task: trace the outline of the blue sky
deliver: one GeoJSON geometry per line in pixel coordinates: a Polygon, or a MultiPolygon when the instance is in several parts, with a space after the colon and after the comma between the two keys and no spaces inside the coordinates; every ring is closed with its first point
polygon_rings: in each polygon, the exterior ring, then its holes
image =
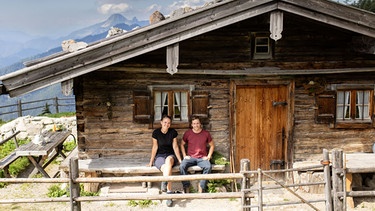
{"type": "Polygon", "coordinates": [[[156,10],[161,11],[164,15],[168,15],[177,8],[185,6],[195,7],[204,5],[205,2],[209,2],[214,0],[0,0],[0,29],[4,31],[20,31],[25,32],[31,35],[46,36],[51,36],[66,35],[75,30],[106,20],[112,14],[119,13],[129,19],[136,17],[140,20],[148,20],[148,17],[156,10]]]}

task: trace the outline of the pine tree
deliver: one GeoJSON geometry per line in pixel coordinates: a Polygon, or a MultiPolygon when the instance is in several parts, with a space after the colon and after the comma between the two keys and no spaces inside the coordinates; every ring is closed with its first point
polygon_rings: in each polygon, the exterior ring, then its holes
{"type": "Polygon", "coordinates": [[[50,114],[51,114],[51,111],[50,111],[48,103],[46,103],[41,115],[50,114]]]}
{"type": "Polygon", "coordinates": [[[375,0],[358,0],[358,1],[352,4],[352,6],[362,9],[373,12],[375,13],[375,0]]]}

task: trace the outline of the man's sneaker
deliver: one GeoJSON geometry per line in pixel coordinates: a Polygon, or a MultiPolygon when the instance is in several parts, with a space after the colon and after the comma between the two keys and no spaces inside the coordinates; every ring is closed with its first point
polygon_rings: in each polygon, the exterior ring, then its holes
{"type": "Polygon", "coordinates": [[[161,190],[162,192],[166,192],[167,190],[167,182],[161,182],[161,190]]]}
{"type": "Polygon", "coordinates": [[[186,193],[190,193],[190,186],[186,186],[188,187],[183,187],[183,192],[186,193]]]}
{"type": "Polygon", "coordinates": [[[169,200],[166,200],[166,205],[169,207],[171,207],[173,203],[171,199],[167,199],[169,200]]]}

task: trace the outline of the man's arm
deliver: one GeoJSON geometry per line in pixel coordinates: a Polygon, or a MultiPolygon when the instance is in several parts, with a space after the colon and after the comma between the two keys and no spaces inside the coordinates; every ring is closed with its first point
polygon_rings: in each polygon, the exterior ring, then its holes
{"type": "Polygon", "coordinates": [[[209,143],[210,148],[209,146],[209,152],[207,156],[207,158],[209,161],[212,157],[214,150],[214,141],[213,140],[210,142],[209,143]]]}
{"type": "Polygon", "coordinates": [[[182,159],[184,159],[186,157],[186,153],[185,146],[186,142],[183,140],[181,140],[180,148],[181,148],[182,159]]]}

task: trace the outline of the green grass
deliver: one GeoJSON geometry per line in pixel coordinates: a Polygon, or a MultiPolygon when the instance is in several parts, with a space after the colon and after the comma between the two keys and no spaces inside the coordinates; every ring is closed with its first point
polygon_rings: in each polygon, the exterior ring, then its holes
{"type": "Polygon", "coordinates": [[[128,201],[127,205],[131,207],[135,207],[140,206],[138,207],[144,208],[148,207],[154,204],[154,205],[156,205],[156,201],[155,203],[152,202],[152,200],[137,200],[139,201],[133,200],[129,200],[131,201],[128,201]]]}
{"type": "Polygon", "coordinates": [[[60,112],[62,113],[50,114],[51,113],[42,115],[48,117],[53,118],[68,117],[76,116],[74,115],[77,113],[73,112],[60,112]]]}
{"type": "MultiPolygon", "coordinates": [[[[47,196],[51,198],[53,198],[65,196],[70,196],[69,187],[69,185],[67,188],[63,189],[61,188],[61,184],[52,184],[48,189],[47,196]]],[[[80,184],[80,196],[99,196],[99,192],[92,192],[84,191],[84,189],[83,184],[80,184]]]]}

